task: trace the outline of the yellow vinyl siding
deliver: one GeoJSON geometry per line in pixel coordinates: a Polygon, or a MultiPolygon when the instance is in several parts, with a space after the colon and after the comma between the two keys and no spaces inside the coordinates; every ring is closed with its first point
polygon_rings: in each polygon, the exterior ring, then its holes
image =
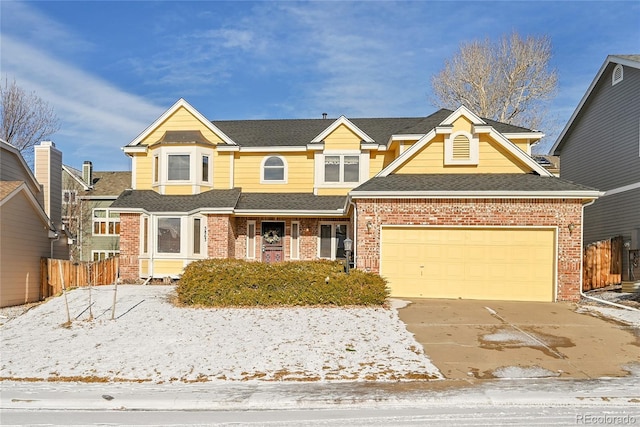
{"type": "Polygon", "coordinates": [[[369,178],[371,178],[383,169],[386,165],[386,156],[387,152],[381,152],[375,151],[370,153],[369,160],[369,178]]]}
{"type": "Polygon", "coordinates": [[[152,182],[153,160],[153,152],[151,152],[146,155],[144,154],[135,154],[136,175],[136,190],[148,190],[152,189],[152,182]]]}
{"type": "Polygon", "coordinates": [[[317,195],[322,196],[340,196],[347,195],[351,188],[318,188],[317,191],[317,195]]]}
{"type": "Polygon", "coordinates": [[[193,189],[192,185],[166,185],[165,187],[164,194],[171,195],[188,195],[193,194],[193,189]]]}
{"type": "Polygon", "coordinates": [[[329,135],[324,139],[325,143],[324,147],[325,151],[355,150],[359,150],[360,146],[361,138],[354,133],[345,125],[340,125],[329,135]]]}
{"type": "Polygon", "coordinates": [[[313,191],[314,168],[314,161],[311,153],[288,153],[284,154],[278,153],[236,153],[234,169],[235,174],[234,181],[235,187],[241,187],[244,192],[309,192],[313,191]],[[262,171],[261,167],[263,159],[271,155],[279,155],[285,158],[287,165],[287,184],[275,183],[273,184],[261,183],[261,175],[262,171]]]}
{"type": "Polygon", "coordinates": [[[381,274],[389,280],[391,296],[402,297],[453,298],[534,301],[553,301],[555,280],[555,229],[521,228],[436,228],[408,227],[384,227],[382,233],[381,274]]]}
{"type": "Polygon", "coordinates": [[[140,260],[140,276],[143,277],[147,277],[149,274],[149,260],[143,260],[140,260]]]}
{"type": "Polygon", "coordinates": [[[204,137],[211,142],[215,144],[222,142],[221,138],[210,130],[207,126],[190,113],[183,107],[181,107],[173,113],[141,142],[142,145],[150,145],[160,140],[166,131],[195,130],[201,131],[204,137]]]}
{"type": "Polygon", "coordinates": [[[444,165],[444,135],[437,135],[433,140],[398,169],[395,173],[402,174],[441,173],[529,173],[530,169],[519,161],[512,155],[503,149],[487,135],[481,135],[479,143],[479,161],[478,165],[444,165]]]}
{"type": "MultiPolygon", "coordinates": [[[[220,152],[214,151],[213,162],[213,188],[218,189],[227,189],[231,188],[230,179],[230,171],[233,152],[220,152]]],[[[203,191],[207,191],[209,189],[204,190],[204,186],[203,191]]]]}
{"type": "Polygon", "coordinates": [[[159,260],[157,259],[153,261],[153,276],[156,277],[170,276],[174,276],[182,274],[185,265],[185,261],[181,260],[159,260]]]}

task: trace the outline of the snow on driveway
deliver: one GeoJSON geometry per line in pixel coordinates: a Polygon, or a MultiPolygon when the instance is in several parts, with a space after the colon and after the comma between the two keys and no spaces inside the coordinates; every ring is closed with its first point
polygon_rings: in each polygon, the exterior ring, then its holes
{"type": "Polygon", "coordinates": [[[29,379],[75,381],[148,381],[157,383],[235,380],[289,380],[298,381],[371,380],[384,381],[443,378],[399,318],[395,309],[375,308],[191,308],[177,307],[170,302],[174,286],[119,285],[117,289],[115,320],[111,320],[114,291],[113,286],[92,288],[91,295],[93,303],[89,311],[89,288],[79,288],[66,293],[72,324],[68,325],[64,298],[60,296],[41,304],[0,326],[0,379],[29,379]]]}

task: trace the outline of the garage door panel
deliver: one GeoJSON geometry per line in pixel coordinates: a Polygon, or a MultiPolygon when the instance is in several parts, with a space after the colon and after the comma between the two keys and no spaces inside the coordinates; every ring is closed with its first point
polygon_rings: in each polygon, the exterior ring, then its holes
{"type": "Polygon", "coordinates": [[[382,227],[382,242],[381,272],[389,281],[392,296],[446,298],[491,299],[543,301],[554,301],[555,265],[555,229],[489,228],[454,228],[382,227]]]}

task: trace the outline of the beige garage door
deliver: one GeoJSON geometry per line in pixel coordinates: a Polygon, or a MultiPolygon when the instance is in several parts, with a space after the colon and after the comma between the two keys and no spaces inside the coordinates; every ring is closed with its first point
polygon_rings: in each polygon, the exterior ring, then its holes
{"type": "Polygon", "coordinates": [[[489,300],[555,301],[555,231],[550,229],[486,228],[440,228],[390,227],[382,228],[381,273],[389,282],[392,296],[406,297],[484,299],[489,300]]]}

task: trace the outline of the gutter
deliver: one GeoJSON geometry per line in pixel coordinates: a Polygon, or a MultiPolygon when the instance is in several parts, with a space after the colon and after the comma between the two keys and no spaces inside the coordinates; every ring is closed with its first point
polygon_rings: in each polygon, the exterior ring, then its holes
{"type": "MultiPolygon", "coordinates": [[[[639,309],[627,306],[613,302],[590,296],[586,295],[583,290],[583,266],[581,266],[580,273],[580,282],[579,286],[580,292],[581,297],[590,300],[615,307],[629,310],[634,311],[640,311],[639,309]]],[[[589,206],[596,202],[596,199],[582,205],[582,213],[583,225],[584,223],[584,209],[589,206]]],[[[584,242],[584,227],[581,227],[581,248],[583,248],[584,242]]]]}

